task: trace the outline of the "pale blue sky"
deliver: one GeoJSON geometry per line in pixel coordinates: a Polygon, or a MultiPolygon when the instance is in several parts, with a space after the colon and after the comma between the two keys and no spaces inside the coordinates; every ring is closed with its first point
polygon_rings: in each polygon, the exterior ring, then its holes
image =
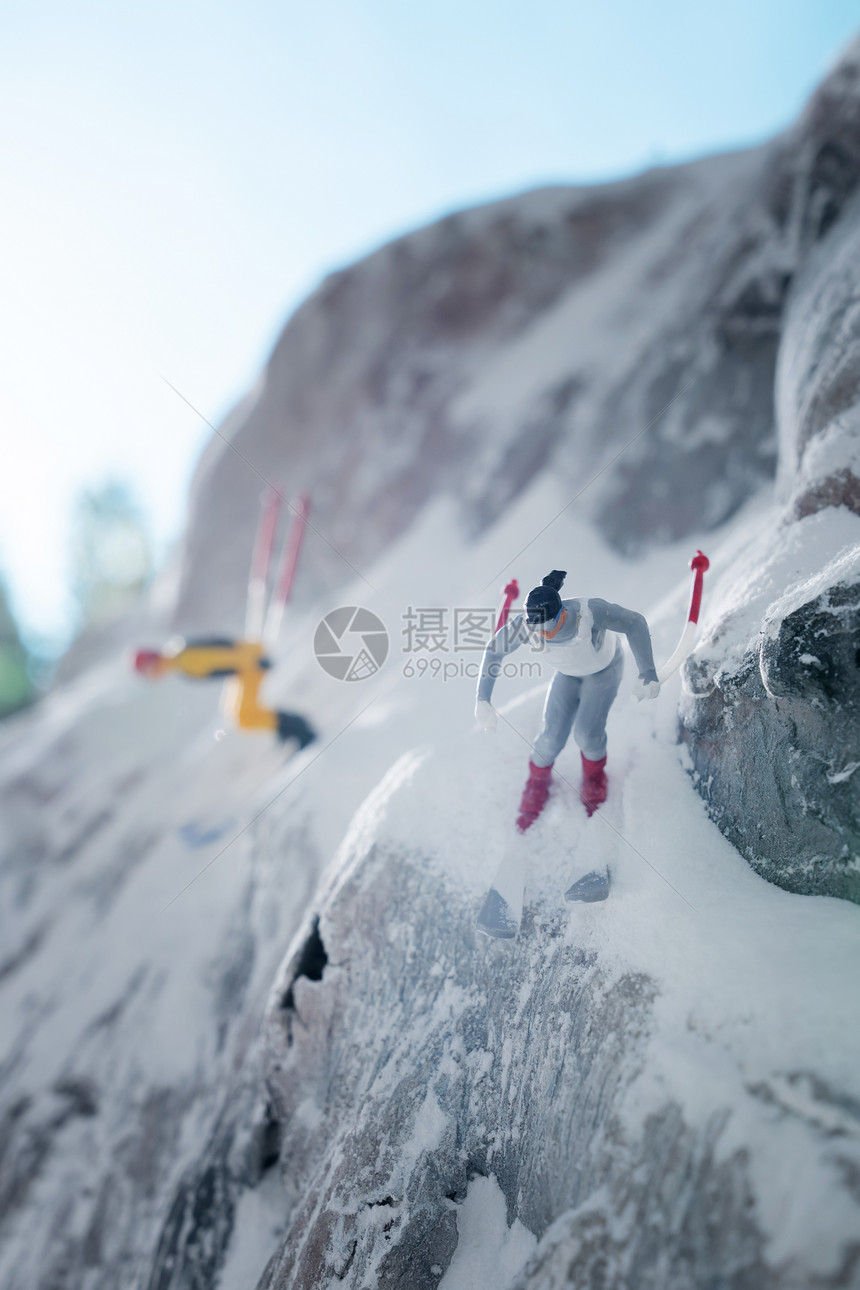
{"type": "Polygon", "coordinates": [[[64,583],[70,499],[77,488],[112,474],[131,479],[149,510],[161,546],[178,533],[191,469],[208,430],[160,379],[162,373],[215,422],[255,378],[287,314],[324,274],[395,235],[456,207],[549,182],[588,181],[762,140],[787,125],[860,22],[857,0],[727,0],[719,5],[621,0],[615,3],[368,0],[125,3],[120,0],[0,0],[0,132],[5,190],[0,209],[0,412],[5,457],[0,479],[0,563],[11,584],[15,608],[31,631],[61,637],[68,628],[70,607],[64,583]]]}

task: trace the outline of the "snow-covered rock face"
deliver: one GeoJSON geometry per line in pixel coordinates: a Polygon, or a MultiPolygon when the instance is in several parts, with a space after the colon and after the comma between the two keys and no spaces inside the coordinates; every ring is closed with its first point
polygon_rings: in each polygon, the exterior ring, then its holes
{"type": "Polygon", "coordinates": [[[261,1282],[269,1290],[341,1284],[435,1290],[458,1245],[459,1215],[476,1179],[495,1179],[505,1198],[500,1238],[515,1220],[529,1234],[546,1232],[557,1217],[585,1205],[590,1212],[570,1227],[601,1255],[605,1268],[639,1286],[662,1284],[652,1265],[651,1233],[666,1205],[687,1211],[676,1241],[662,1233],[662,1258],[671,1266],[685,1248],[691,1285],[726,1270],[741,1257],[754,1266],[760,1238],[747,1216],[749,1187],[742,1151],[732,1152],[706,1187],[721,1126],[715,1123],[697,1144],[677,1105],[668,1106],[632,1138],[625,1136],[618,1113],[643,1064],[656,984],[645,972],[608,970],[595,950],[575,943],[561,909],[531,908],[516,947],[485,942],[474,930],[474,902],[469,891],[443,880],[433,856],[388,849],[383,843],[343,859],[349,874],[325,909],[320,932],[331,953],[320,985],[296,976],[296,958],[289,960],[270,1019],[270,1084],[276,1113],[286,1127],[280,1149],[286,1176],[306,1180],[286,1241],[261,1282]],[[612,1213],[637,1211],[636,1233],[612,1232],[612,1213]],[[721,1209],[720,1251],[710,1248],[705,1234],[715,1205],[721,1209]],[[691,1151],[701,1153],[698,1179],[684,1176],[691,1151]]]}
{"type": "MultiPolygon", "coordinates": [[[[701,789],[718,824],[761,874],[791,890],[860,899],[860,638],[860,301],[856,295],[860,257],[860,201],[854,197],[810,254],[789,295],[778,362],[777,401],[780,439],[779,494],[785,508],[725,571],[717,600],[724,612],[710,615],[706,636],[688,670],[691,692],[681,702],[682,725],[701,789]]],[[[860,153],[860,116],[854,133],[860,153]]]]}
{"type": "Polygon", "coordinates": [[[290,320],[258,385],[212,440],[195,481],[176,624],[180,630],[239,629],[257,497],[266,477],[294,498],[306,487],[313,494],[315,540],[309,547],[297,590],[300,598],[350,579],[406,530],[427,501],[444,491],[458,498],[466,530],[479,533],[541,472],[551,467],[572,496],[589,487],[578,505],[614,548],[630,553],[718,526],[773,475],[775,463],[773,382],[787,288],[817,241],[837,222],[860,174],[856,49],[825,82],[796,128],[767,147],[666,169],[600,188],[550,188],[457,214],[399,240],[329,278],[290,320]]]}
{"type": "MultiPolygon", "coordinates": [[[[489,941],[475,933],[475,913],[510,822],[493,809],[522,777],[523,753],[517,740],[491,755],[478,736],[401,757],[358,813],[272,988],[261,1047],[251,1055],[245,1094],[231,1101],[197,1167],[188,1172],[172,1210],[150,1285],[167,1290],[200,1283],[204,1251],[221,1251],[226,1286],[236,1286],[229,1253],[259,1210],[276,1216],[282,1228],[259,1282],[260,1290],[387,1287],[403,1290],[464,1290],[489,1284],[512,1290],[628,1285],[648,1290],[684,1290],[706,1284],[763,1288],[848,1285],[859,1209],[849,1181],[858,1162],[855,1037],[845,1043],[846,971],[857,960],[856,911],[842,902],[804,902],[757,879],[708,824],[694,794],[681,795],[653,853],[654,789],[682,789],[686,778],[671,740],[640,721],[631,704],[614,743],[636,748],[635,763],[617,766],[605,818],[588,819],[561,778],[529,850],[526,916],[516,944],[489,941]],[[567,907],[560,892],[596,855],[611,864],[614,890],[605,905],[567,907]],[[268,1171],[259,1179],[260,1143],[268,1143],[268,1171]]],[[[538,715],[539,692],[505,714],[525,728],[538,715]]]]}
{"type": "Polygon", "coordinates": [[[625,182],[594,189],[556,188],[457,214],[398,241],[328,279],[288,323],[259,385],[211,443],[195,481],[176,625],[182,630],[209,630],[216,614],[225,628],[239,628],[256,501],[264,477],[281,485],[289,497],[311,490],[315,531],[297,590],[300,597],[350,579],[410,526],[423,506],[441,492],[456,496],[466,533],[479,533],[541,472],[551,467],[572,496],[600,476],[581,503],[609,544],[628,553],[719,525],[772,475],[775,460],[772,391],[781,309],[797,254],[785,226],[797,208],[770,210],[766,202],[782,155],[771,148],[650,172],[625,182]]]}

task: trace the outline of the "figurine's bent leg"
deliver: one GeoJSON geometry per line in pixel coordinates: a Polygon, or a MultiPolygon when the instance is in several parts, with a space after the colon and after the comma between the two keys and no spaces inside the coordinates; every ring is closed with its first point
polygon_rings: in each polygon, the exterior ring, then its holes
{"type": "Polygon", "coordinates": [[[276,714],[278,723],[277,728],[278,736],[282,742],[292,739],[297,739],[300,751],[316,738],[316,733],[304,717],[296,713],[280,711],[276,714]]]}
{"type": "Polygon", "coordinates": [[[548,690],[543,711],[541,728],[534,742],[532,761],[538,767],[551,766],[567,742],[574,720],[577,716],[583,682],[580,678],[557,672],[548,690]]]}
{"type": "Polygon", "coordinates": [[[517,826],[523,833],[532,825],[544,806],[548,795],[553,762],[567,741],[578,708],[581,683],[579,678],[557,673],[549,688],[545,702],[541,728],[533,746],[533,754],[529,764],[529,777],[522,796],[517,826]]]}
{"type": "Polygon", "coordinates": [[[583,771],[581,797],[589,817],[607,799],[608,785],[605,771],[606,757],[606,723],[610,707],[617,694],[623,672],[623,654],[619,646],[612,662],[600,672],[583,679],[582,695],[574,729],[574,737],[581,750],[583,771]]]}
{"type": "Polygon", "coordinates": [[[620,645],[611,663],[599,672],[582,678],[580,700],[573,731],[575,740],[585,758],[596,761],[605,757],[607,748],[606,723],[611,706],[618,692],[623,674],[624,658],[620,645]]]}
{"type": "Polygon", "coordinates": [[[523,834],[534,823],[546,803],[552,771],[552,766],[538,767],[530,760],[529,765],[529,776],[522,794],[517,821],[517,829],[523,834]]]}
{"type": "Polygon", "coordinates": [[[259,691],[265,672],[255,669],[241,672],[228,682],[225,692],[225,709],[233,718],[241,729],[250,730],[263,729],[276,731],[278,727],[278,715],[274,710],[263,707],[259,700],[259,691]]]}

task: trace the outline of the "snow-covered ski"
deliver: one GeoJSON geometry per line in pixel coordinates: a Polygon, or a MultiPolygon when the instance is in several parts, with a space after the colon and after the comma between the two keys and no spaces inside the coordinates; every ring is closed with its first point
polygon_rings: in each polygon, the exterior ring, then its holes
{"type": "Polygon", "coordinates": [[[220,823],[210,827],[201,826],[194,820],[180,826],[177,831],[180,838],[190,849],[195,850],[200,849],[220,840],[226,833],[237,828],[236,820],[232,817],[228,817],[220,823]]]}
{"type": "Polygon", "coordinates": [[[524,891],[524,867],[526,842],[518,837],[511,837],[507,843],[504,854],[481,909],[477,922],[477,929],[491,938],[514,939],[519,930],[522,915],[524,891]]]}
{"type": "MultiPolygon", "coordinates": [[[[518,933],[522,914],[524,890],[524,867],[523,840],[519,835],[508,838],[501,861],[483,904],[477,920],[477,929],[490,937],[504,939],[514,939],[518,933]]],[[[519,592],[517,580],[512,578],[502,591],[502,601],[495,628],[496,633],[506,625],[512,604],[519,592]]]]}
{"type": "Polygon", "coordinates": [[[565,893],[565,899],[569,901],[597,902],[607,899],[610,891],[610,874],[607,866],[600,869],[591,871],[573,883],[565,893]]]}

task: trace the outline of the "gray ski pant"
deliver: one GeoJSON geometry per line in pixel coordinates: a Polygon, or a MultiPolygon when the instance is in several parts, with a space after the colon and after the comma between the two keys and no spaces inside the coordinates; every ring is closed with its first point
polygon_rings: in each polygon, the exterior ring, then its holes
{"type": "Polygon", "coordinates": [[[620,686],[624,663],[623,651],[619,642],[612,662],[601,671],[585,677],[576,677],[557,672],[548,689],[542,717],[542,725],[533,745],[532,764],[542,767],[552,764],[567,742],[572,726],[575,741],[588,760],[601,760],[606,754],[606,722],[609,710],[620,686]]]}

